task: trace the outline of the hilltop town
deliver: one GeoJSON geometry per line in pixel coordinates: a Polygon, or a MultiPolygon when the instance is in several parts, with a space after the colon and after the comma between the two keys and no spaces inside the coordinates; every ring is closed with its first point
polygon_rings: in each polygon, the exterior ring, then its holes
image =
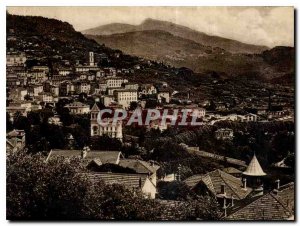
{"type": "MultiPolygon", "coordinates": [[[[15,219],[27,219],[52,218],[111,220],[165,220],[294,220],[295,131],[294,116],[295,103],[293,82],[278,82],[272,79],[268,80],[249,75],[229,76],[213,69],[205,73],[196,73],[185,67],[177,68],[166,63],[126,54],[99,44],[74,30],[71,25],[57,20],[38,17],[26,17],[7,14],[6,93],[6,139],[8,195],[8,218],[15,219]],[[150,109],[175,111],[185,109],[192,109],[199,125],[191,126],[191,115],[187,116],[187,126],[173,125],[169,119],[163,126],[161,117],[151,121],[149,125],[126,125],[127,118],[114,124],[111,116],[107,116],[105,125],[98,122],[98,114],[103,109],[126,110],[130,116],[137,108],[143,113],[150,109]],[[55,205],[82,208],[80,196],[89,195],[89,215],[71,214],[67,208],[54,211],[49,207],[49,212],[42,214],[37,206],[41,203],[45,205],[42,195],[47,194],[43,183],[59,191],[69,190],[53,197],[61,197],[55,205]],[[46,181],[30,178],[31,188],[27,191],[24,184],[28,183],[26,168],[35,176],[40,174],[46,181]],[[105,212],[105,197],[109,197],[111,191],[115,200],[106,205],[111,211],[105,212]],[[66,181],[66,187],[52,184],[55,179],[59,182],[66,181]],[[101,198],[87,189],[100,189],[101,198]],[[29,212],[22,212],[22,205],[26,206],[29,212]],[[73,192],[75,184],[82,186],[73,192]],[[26,202],[37,198],[36,203],[26,202]],[[23,197],[21,191],[28,192],[23,197]],[[127,216],[130,211],[135,214],[127,216]],[[123,207],[126,211],[120,214],[123,207]],[[16,175],[20,175],[16,183],[16,175]],[[19,185],[22,190],[16,190],[19,185]]],[[[180,112],[175,119],[177,123],[185,116],[180,112]]]]}

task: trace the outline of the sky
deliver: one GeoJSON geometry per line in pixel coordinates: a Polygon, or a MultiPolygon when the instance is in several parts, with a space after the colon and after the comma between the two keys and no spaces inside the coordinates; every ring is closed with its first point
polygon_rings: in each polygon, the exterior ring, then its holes
{"type": "Polygon", "coordinates": [[[8,12],[12,14],[23,15],[32,15],[58,19],[72,24],[77,31],[81,31],[90,28],[111,23],[124,23],[136,25],[142,23],[145,19],[149,18],[167,21],[186,26],[198,31],[213,35],[234,39],[246,43],[272,47],[281,45],[286,46],[294,46],[294,7],[131,7],[74,7],[27,7],[7,7],[8,12]]]}

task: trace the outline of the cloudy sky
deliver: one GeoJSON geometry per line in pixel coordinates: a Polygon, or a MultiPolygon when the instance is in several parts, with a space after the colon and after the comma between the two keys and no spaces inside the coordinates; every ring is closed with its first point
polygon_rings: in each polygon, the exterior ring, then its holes
{"type": "Polygon", "coordinates": [[[139,24],[147,18],[151,18],[173,22],[182,25],[187,26],[198,31],[201,31],[211,35],[215,35],[233,39],[250,44],[264,45],[271,47],[281,45],[290,46],[294,46],[294,9],[291,7],[8,7],[8,12],[13,14],[24,15],[35,15],[53,18],[68,22],[73,25],[75,29],[79,31],[110,23],[118,23],[139,24]]]}

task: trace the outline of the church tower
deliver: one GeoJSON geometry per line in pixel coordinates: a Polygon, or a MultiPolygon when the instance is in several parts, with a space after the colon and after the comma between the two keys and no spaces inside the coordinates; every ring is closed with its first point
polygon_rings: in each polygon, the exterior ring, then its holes
{"type": "Polygon", "coordinates": [[[94,53],[93,52],[89,52],[89,64],[90,66],[94,66],[94,53]]]}
{"type": "Polygon", "coordinates": [[[97,121],[98,113],[99,115],[100,110],[96,103],[95,103],[92,108],[90,112],[91,114],[90,122],[91,126],[91,136],[97,136],[101,135],[99,133],[99,125],[97,121]]]}

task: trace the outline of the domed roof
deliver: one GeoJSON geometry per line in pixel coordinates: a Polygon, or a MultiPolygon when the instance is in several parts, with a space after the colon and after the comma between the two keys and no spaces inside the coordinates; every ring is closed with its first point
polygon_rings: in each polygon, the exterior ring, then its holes
{"type": "Polygon", "coordinates": [[[254,155],[246,170],[246,171],[243,172],[244,175],[253,176],[265,176],[266,174],[261,167],[257,159],[255,153],[254,155]]]}

